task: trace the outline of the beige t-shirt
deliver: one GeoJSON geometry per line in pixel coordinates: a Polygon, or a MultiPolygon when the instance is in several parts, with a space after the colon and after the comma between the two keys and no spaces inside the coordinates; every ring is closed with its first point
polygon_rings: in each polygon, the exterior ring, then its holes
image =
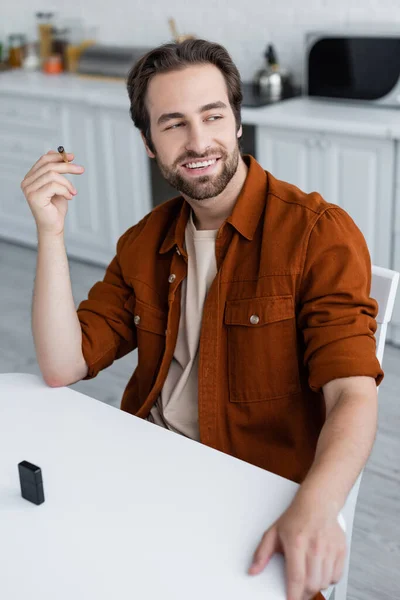
{"type": "Polygon", "coordinates": [[[203,309],[206,296],[210,286],[217,273],[215,253],[215,241],[218,230],[197,230],[194,225],[191,212],[185,232],[185,243],[188,256],[188,265],[187,278],[182,282],[181,301],[181,313],[177,340],[174,354],[167,377],[160,395],[148,416],[149,421],[178,433],[199,441],[198,412],[198,352],[203,309]]]}

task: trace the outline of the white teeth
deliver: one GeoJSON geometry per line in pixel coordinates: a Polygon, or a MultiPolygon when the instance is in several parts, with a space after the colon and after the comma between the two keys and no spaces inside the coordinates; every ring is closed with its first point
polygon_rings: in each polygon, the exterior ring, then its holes
{"type": "Polygon", "coordinates": [[[189,163],[185,165],[186,167],[194,169],[195,168],[197,168],[209,166],[215,163],[216,162],[216,158],[212,160],[194,163],[189,163]]]}

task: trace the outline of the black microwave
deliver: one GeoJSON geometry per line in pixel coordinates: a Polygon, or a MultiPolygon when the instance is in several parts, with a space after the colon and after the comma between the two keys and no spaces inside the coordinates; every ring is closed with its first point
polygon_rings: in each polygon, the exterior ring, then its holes
{"type": "Polygon", "coordinates": [[[396,35],[393,31],[381,34],[337,32],[321,33],[313,32],[306,34],[305,73],[304,87],[307,96],[332,99],[372,103],[388,106],[400,107],[400,34],[396,35]]]}

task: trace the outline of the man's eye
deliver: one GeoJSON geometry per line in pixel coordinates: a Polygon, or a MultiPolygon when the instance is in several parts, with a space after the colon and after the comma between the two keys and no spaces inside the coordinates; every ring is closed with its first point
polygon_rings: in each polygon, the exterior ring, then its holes
{"type": "MultiPolygon", "coordinates": [[[[205,120],[209,121],[212,121],[222,119],[223,117],[219,115],[214,115],[209,117],[205,120]]],[[[182,122],[181,122],[170,126],[171,127],[166,128],[166,130],[173,130],[185,124],[182,122]]]]}
{"type": "Polygon", "coordinates": [[[167,130],[170,129],[176,129],[174,128],[178,127],[184,123],[178,123],[176,124],[175,124],[167,128],[167,130]]]}

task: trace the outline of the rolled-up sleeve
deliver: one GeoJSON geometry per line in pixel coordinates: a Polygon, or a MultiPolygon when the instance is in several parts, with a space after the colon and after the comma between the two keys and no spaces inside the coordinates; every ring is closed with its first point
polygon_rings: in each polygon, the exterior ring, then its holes
{"type": "Polygon", "coordinates": [[[341,208],[332,207],[325,210],[317,219],[310,234],[304,264],[300,292],[298,316],[298,327],[302,330],[305,344],[304,363],[308,368],[310,388],[319,392],[323,385],[336,378],[355,376],[369,376],[374,378],[378,386],[384,375],[376,355],[376,344],[374,335],[376,330],[377,302],[370,297],[371,277],[371,262],[369,252],[363,235],[349,215],[341,208]]]}
{"type": "Polygon", "coordinates": [[[126,304],[133,294],[132,288],[126,284],[123,277],[120,264],[120,254],[128,233],[127,231],[118,241],[116,255],[106,269],[104,279],[95,283],[88,293],[88,298],[80,303],[77,309],[77,315],[80,322],[82,333],[82,350],[84,358],[88,366],[88,373],[84,380],[93,378],[102,370],[109,366],[117,359],[122,357],[136,348],[136,335],[132,312],[126,308],[126,304]]]}

